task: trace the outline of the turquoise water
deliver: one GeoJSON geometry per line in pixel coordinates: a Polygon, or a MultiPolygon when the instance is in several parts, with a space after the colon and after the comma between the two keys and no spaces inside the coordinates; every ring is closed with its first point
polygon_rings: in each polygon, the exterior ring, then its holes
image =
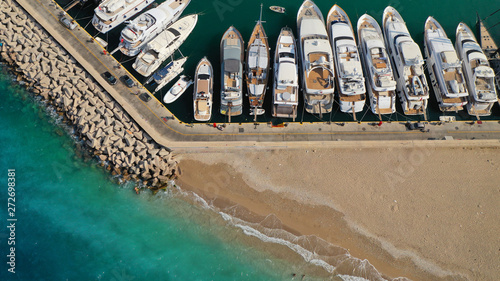
{"type": "MultiPolygon", "coordinates": [[[[227,117],[218,113],[220,102],[220,69],[219,46],[222,35],[230,25],[234,25],[241,33],[246,45],[260,12],[260,3],[264,4],[263,18],[266,22],[264,26],[273,54],[277,38],[282,27],[287,26],[292,27],[296,36],[296,15],[302,0],[197,0],[192,0],[183,15],[199,13],[200,17],[196,28],[180,49],[184,55],[189,57],[185,67],[185,74],[193,76],[196,65],[202,57],[206,56],[213,64],[216,75],[214,89],[214,109],[212,121],[220,122],[227,121],[227,117]],[[267,8],[272,5],[278,5],[287,8],[287,14],[277,14],[267,8]]],[[[463,21],[475,30],[476,12],[483,18],[500,8],[497,0],[481,0],[477,1],[467,0],[456,1],[410,0],[368,1],[370,0],[347,1],[315,0],[325,18],[330,8],[336,3],[342,7],[349,16],[355,30],[358,18],[367,12],[381,24],[383,11],[388,4],[398,10],[404,19],[415,41],[423,48],[423,39],[424,23],[428,16],[434,16],[444,28],[451,40],[455,41],[455,31],[459,22],[463,21]]],[[[187,122],[194,122],[192,102],[192,90],[190,89],[175,102],[166,106],[181,120],[187,122]]],[[[337,104],[335,104],[331,115],[326,115],[321,118],[303,112],[303,100],[300,96],[297,121],[311,122],[324,121],[352,121],[352,115],[341,113],[337,104]]],[[[78,6],[70,12],[91,35],[97,35],[97,31],[88,23],[93,11],[91,6],[82,10],[78,6]]],[[[259,116],[258,121],[279,123],[292,120],[272,118],[270,113],[271,95],[267,92],[263,107],[268,109],[265,115],[259,116]]],[[[98,35],[109,42],[109,50],[113,50],[119,43],[119,35],[123,25],[111,31],[108,35],[98,35]]],[[[123,63],[139,81],[147,80],[134,71],[131,66],[134,60],[118,52],[114,54],[115,58],[123,63]]],[[[438,120],[443,113],[439,111],[435,96],[431,94],[428,111],[429,120],[438,120]]],[[[416,116],[404,116],[398,99],[397,113],[389,116],[384,116],[383,120],[403,121],[420,119],[416,116]]],[[[253,122],[253,116],[248,116],[248,99],[244,98],[244,112],[242,116],[232,118],[232,122],[253,122]]],[[[357,120],[374,121],[379,119],[366,106],[364,111],[357,114],[357,120]]],[[[500,22],[500,12],[484,21],[489,27],[500,22]]],[[[489,31],[500,45],[500,24],[489,31]]],[[[500,119],[500,107],[496,104],[493,109],[493,115],[482,119],[500,119]]],[[[446,113],[446,115],[454,115],[459,120],[470,120],[469,115],[465,114],[446,113]]],[[[170,86],[167,85],[156,96],[160,101],[170,86]]],[[[63,7],[72,0],[57,0],[63,7]]],[[[147,89],[154,90],[153,86],[148,85],[147,89]]]]}
{"type": "MultiPolygon", "coordinates": [[[[242,231],[225,223],[217,214],[186,202],[176,194],[153,197],[146,194],[138,196],[132,191],[132,185],[119,185],[97,163],[83,160],[75,148],[75,142],[61,125],[57,124],[22,87],[10,84],[10,78],[2,74],[0,78],[0,123],[3,127],[0,131],[0,183],[0,207],[2,225],[6,224],[7,169],[16,169],[16,227],[16,275],[6,272],[7,232],[4,226],[0,233],[0,252],[3,258],[0,268],[0,280],[277,280],[291,280],[291,273],[299,273],[309,267],[303,262],[285,261],[259,249],[269,246],[254,239],[246,239],[242,231]]],[[[197,62],[204,56],[208,56],[218,71],[220,37],[230,25],[234,25],[241,31],[244,38],[248,38],[259,13],[259,1],[227,0],[204,1],[194,0],[185,13],[201,13],[199,25],[181,49],[189,57],[186,72],[192,73],[197,62]]],[[[422,1],[389,1],[404,17],[415,40],[421,42],[424,22],[428,15],[434,15],[454,41],[454,30],[461,19],[471,26],[475,23],[475,10],[483,17],[497,9],[495,1],[460,1],[422,1]]],[[[282,5],[289,10],[284,16],[265,11],[266,29],[270,41],[273,45],[282,26],[288,25],[294,28],[296,11],[302,1],[266,0],[263,5],[282,5]]],[[[367,12],[379,20],[387,2],[363,1],[338,3],[347,11],[354,24],[362,13],[367,12]]],[[[189,118],[191,107],[189,95],[185,95],[170,108],[180,115],[189,118]]],[[[70,12],[85,26],[89,20],[85,11],[76,8],[70,12]]],[[[334,2],[322,0],[317,2],[325,16],[334,2]]],[[[500,21],[500,13],[487,20],[490,26],[500,21]]],[[[494,37],[500,39],[500,26],[491,30],[494,37]]],[[[245,116],[235,121],[246,121],[245,116]]],[[[124,62],[128,58],[117,57],[124,62]]]]}
{"type": "Polygon", "coordinates": [[[63,126],[57,124],[22,87],[10,84],[10,79],[3,74],[0,78],[0,125],[0,142],[2,146],[0,153],[1,225],[7,225],[7,169],[16,169],[16,274],[7,273],[6,258],[9,247],[5,239],[8,234],[4,226],[0,233],[0,251],[1,255],[0,280],[115,280],[119,281],[138,280],[290,280],[292,272],[308,266],[300,263],[294,264],[273,257],[250,245],[258,240],[243,242],[243,233],[229,226],[215,213],[190,204],[174,195],[152,196],[147,194],[135,195],[131,184],[119,185],[113,181],[105,170],[92,161],[85,161],[75,153],[75,141],[70,138],[63,126]]]}

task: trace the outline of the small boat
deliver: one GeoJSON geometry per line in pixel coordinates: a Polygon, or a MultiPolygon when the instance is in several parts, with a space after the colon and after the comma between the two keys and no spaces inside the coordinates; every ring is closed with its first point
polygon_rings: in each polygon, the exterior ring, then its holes
{"type": "Polygon", "coordinates": [[[424,50],[432,86],[441,111],[445,112],[450,111],[456,112],[462,109],[468,102],[468,92],[465,79],[462,68],[462,63],[458,57],[452,42],[447,36],[441,25],[432,17],[428,17],[425,24],[424,45],[424,50]]]}
{"type": "Polygon", "coordinates": [[[196,69],[195,78],[194,92],[193,97],[194,117],[196,121],[206,121],[210,120],[211,116],[212,109],[213,87],[213,69],[211,64],[205,56],[199,63],[196,69]]]}
{"type": "Polygon", "coordinates": [[[169,104],[173,102],[179,98],[193,83],[193,82],[188,76],[182,75],[179,80],[175,83],[175,85],[171,87],[164,97],[163,99],[164,103],[169,104]]]}
{"type": "Polygon", "coordinates": [[[262,108],[266,91],[269,73],[270,61],[270,56],[269,45],[266,34],[262,25],[262,4],[261,9],[260,19],[258,20],[249,40],[247,50],[246,79],[247,84],[250,108],[250,114],[255,116],[264,114],[265,110],[262,108]]]}
{"type": "Polygon", "coordinates": [[[221,84],[221,100],[220,113],[229,116],[229,122],[231,117],[232,116],[238,116],[242,114],[243,104],[242,91],[243,69],[244,53],[243,40],[241,34],[235,27],[231,26],[224,34],[221,41],[221,84]]]}
{"type": "Polygon", "coordinates": [[[274,72],[273,95],[273,105],[272,116],[282,118],[291,118],[295,120],[297,113],[299,95],[298,92],[299,87],[298,83],[298,63],[296,42],[291,28],[285,27],[281,29],[281,31],[277,43],[274,60],[274,72]]]}
{"type": "Polygon", "coordinates": [[[320,10],[312,0],[305,0],[299,9],[297,16],[297,25],[299,46],[301,55],[302,75],[303,92],[306,112],[313,114],[319,114],[320,118],[324,114],[332,112],[334,99],[335,81],[333,52],[329,40],[323,16],[320,10]]]}
{"type": "Polygon", "coordinates": [[[389,54],[392,57],[393,69],[397,82],[397,92],[405,115],[425,115],[429,97],[429,89],[424,71],[424,62],[422,53],[419,46],[415,43],[410,34],[403,19],[397,10],[390,6],[384,10],[383,19],[383,25],[385,40],[389,54]]]}
{"type": "Polygon", "coordinates": [[[464,23],[460,23],[457,28],[456,33],[456,39],[455,46],[460,58],[463,63],[463,69],[468,87],[469,95],[469,101],[466,107],[470,116],[490,116],[493,105],[498,101],[495,85],[495,72],[491,67],[485,54],[478,43],[471,29],[464,23]]]}
{"type": "Polygon", "coordinates": [[[95,13],[92,20],[92,24],[99,32],[104,34],[111,30],[125,21],[128,20],[141,11],[149,5],[155,1],[153,0],[130,0],[126,1],[120,0],[105,0],[100,3],[98,7],[95,8],[95,13]]]}
{"type": "Polygon", "coordinates": [[[189,4],[191,0],[167,0],[156,7],[143,13],[130,22],[128,24],[121,32],[119,48],[122,53],[128,56],[136,56],[146,44],[157,35],[178,19],[184,10],[189,4]]]}
{"type": "Polygon", "coordinates": [[[381,28],[374,18],[364,13],[359,19],[357,26],[358,34],[358,38],[362,60],[367,81],[367,90],[370,102],[371,110],[374,114],[378,115],[381,120],[381,114],[391,114],[395,112],[396,94],[396,86],[397,82],[395,81],[389,56],[388,56],[381,28]]]}
{"type": "Polygon", "coordinates": [[[168,58],[180,47],[191,33],[196,25],[198,17],[198,15],[194,14],[181,18],[159,34],[156,37],[146,44],[145,48],[140,52],[132,66],[138,73],[146,77],[150,75],[168,58]]]}
{"type": "Polygon", "coordinates": [[[182,73],[184,69],[183,66],[186,61],[187,61],[188,57],[183,57],[183,58],[176,60],[173,61],[168,64],[163,68],[156,72],[152,77],[157,85],[158,85],[155,89],[155,93],[157,92],[166,85],[170,82],[181,73],[182,73]]]}
{"type": "Polygon", "coordinates": [[[356,119],[356,113],[362,111],[365,105],[366,95],[365,78],[364,80],[362,65],[351,22],[345,11],[339,6],[336,3],[330,10],[327,17],[327,28],[334,56],[335,66],[335,72],[337,80],[340,110],[345,113],[351,113],[354,119],[356,119]]]}
{"type": "Polygon", "coordinates": [[[279,13],[285,13],[286,11],[287,10],[283,7],[277,6],[271,6],[268,8],[272,11],[279,13]]]}

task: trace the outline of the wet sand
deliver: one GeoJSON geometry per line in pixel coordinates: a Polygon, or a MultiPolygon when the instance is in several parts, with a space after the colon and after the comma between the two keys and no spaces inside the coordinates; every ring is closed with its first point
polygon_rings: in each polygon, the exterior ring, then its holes
{"type": "MultiPolygon", "coordinates": [[[[275,228],[282,228],[296,235],[314,235],[348,250],[351,255],[362,260],[366,259],[386,278],[405,277],[415,280],[496,280],[500,273],[498,265],[500,256],[500,142],[470,141],[434,142],[345,143],[322,148],[271,149],[191,152],[180,154],[182,175],[177,182],[184,189],[194,191],[222,210],[247,220],[259,220],[271,214],[275,215],[263,222],[275,228]]],[[[335,272],[348,274],[352,268],[343,265],[335,272]]]]}

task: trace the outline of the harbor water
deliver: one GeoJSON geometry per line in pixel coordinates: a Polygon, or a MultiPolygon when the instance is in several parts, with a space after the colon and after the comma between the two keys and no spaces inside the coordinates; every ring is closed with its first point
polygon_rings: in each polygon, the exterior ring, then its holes
{"type": "MultiPolygon", "coordinates": [[[[234,25],[241,33],[246,45],[260,13],[260,2],[264,4],[263,17],[265,30],[269,40],[272,56],[281,27],[290,26],[297,37],[296,16],[302,0],[271,0],[256,1],[248,0],[218,0],[208,1],[192,0],[182,16],[194,13],[200,14],[197,26],[180,49],[183,55],[189,57],[183,73],[193,77],[196,65],[202,57],[206,56],[213,64],[215,73],[213,122],[227,122],[229,118],[219,113],[220,103],[220,39],[229,26],[234,25]],[[278,14],[267,9],[272,5],[278,5],[286,8],[286,14],[278,14]]],[[[358,18],[365,13],[371,15],[381,24],[383,11],[388,4],[400,12],[414,40],[423,48],[423,39],[424,23],[428,16],[433,16],[440,22],[450,39],[454,42],[456,28],[459,22],[463,21],[475,31],[476,11],[483,19],[499,8],[494,0],[471,1],[450,1],[412,0],[408,1],[392,0],[387,2],[375,1],[353,1],[335,2],[323,0],[317,0],[316,3],[326,18],[330,8],[336,3],[346,11],[353,25],[355,32],[358,18]]],[[[69,12],[91,35],[100,37],[109,43],[108,52],[118,47],[120,32],[124,24],[105,34],[99,34],[90,23],[94,5],[88,4],[82,8],[78,5],[69,12]]],[[[302,95],[300,95],[297,122],[320,122],[327,121],[344,122],[353,121],[353,116],[340,112],[337,97],[331,114],[326,114],[321,118],[317,115],[312,115],[304,112],[302,95]]],[[[189,88],[176,102],[165,106],[182,121],[188,123],[195,122],[193,115],[192,94],[193,88],[189,88]]],[[[476,120],[476,117],[469,116],[466,111],[441,113],[432,89],[427,114],[428,120],[437,121],[441,115],[454,116],[458,120],[476,120]]],[[[288,119],[271,118],[271,88],[266,95],[264,106],[266,113],[258,118],[258,122],[272,122],[276,124],[293,121],[288,119]]],[[[405,116],[397,98],[396,114],[382,116],[384,121],[416,121],[423,120],[424,116],[405,116]]],[[[135,72],[132,67],[135,58],[130,58],[117,51],[113,56],[119,61],[140,81],[145,82],[147,78],[135,72]]],[[[494,27],[489,30],[496,41],[500,41],[500,26],[494,26],[500,19],[500,12],[486,19],[485,25],[494,27]]],[[[248,97],[244,96],[244,115],[231,118],[231,122],[253,122],[254,117],[249,115],[248,97]]],[[[366,105],[364,111],[357,113],[357,121],[379,121],[378,116],[374,115],[366,105]]],[[[500,108],[497,103],[493,108],[493,116],[480,118],[484,120],[500,120],[500,108]]],[[[160,101],[173,83],[172,82],[154,95],[160,101]]],[[[67,0],[57,0],[63,8],[73,1],[67,0]]],[[[149,84],[145,86],[152,92],[156,85],[149,84]]],[[[176,58],[182,56],[177,51],[176,58]]]]}

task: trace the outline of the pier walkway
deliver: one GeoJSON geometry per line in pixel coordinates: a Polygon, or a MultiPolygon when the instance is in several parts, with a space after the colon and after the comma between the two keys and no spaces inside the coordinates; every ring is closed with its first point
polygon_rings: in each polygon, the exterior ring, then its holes
{"type": "MultiPolygon", "coordinates": [[[[66,29],[58,20],[63,10],[53,0],[16,0],[20,5],[54,37],[78,62],[123,108],[156,142],[164,146],[175,149],[189,148],[228,147],[252,147],[261,146],[270,147],[314,145],[325,142],[345,140],[361,141],[372,140],[414,140],[443,139],[447,136],[451,136],[455,139],[500,139],[500,124],[496,121],[484,121],[480,124],[468,122],[439,123],[427,124],[424,132],[407,130],[403,123],[393,122],[389,123],[385,122],[380,126],[371,122],[328,123],[324,122],[312,123],[289,123],[282,127],[276,127],[266,123],[239,123],[226,124],[222,131],[209,124],[188,124],[180,122],[167,108],[136,81],[140,87],[129,88],[119,81],[116,85],[112,86],[101,76],[104,72],[108,71],[118,78],[129,73],[115,58],[104,52],[104,48],[100,45],[80,26],[73,30],[66,29]],[[150,94],[151,100],[146,102],[139,97],[138,92],[150,94]],[[295,142],[302,142],[302,144],[291,145],[295,142]]],[[[214,98],[219,98],[216,92],[214,98]]]]}

